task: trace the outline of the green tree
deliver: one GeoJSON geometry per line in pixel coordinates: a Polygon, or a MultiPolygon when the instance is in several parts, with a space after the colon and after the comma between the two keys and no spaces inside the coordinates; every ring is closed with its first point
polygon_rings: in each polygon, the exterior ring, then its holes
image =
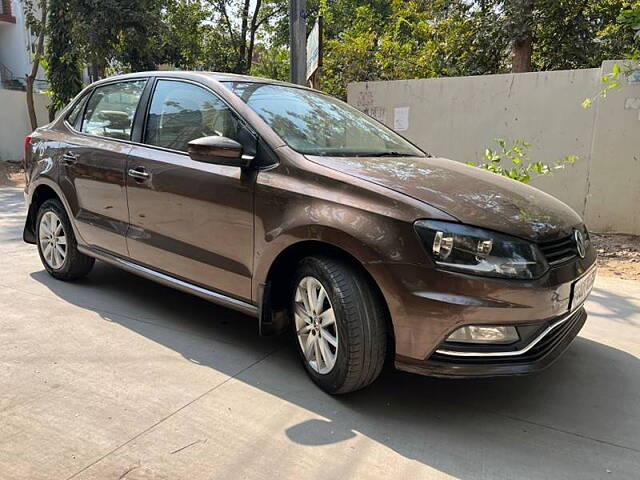
{"type": "Polygon", "coordinates": [[[354,11],[348,9],[346,1],[329,2],[325,19],[325,52],[322,76],[323,89],[340,96],[345,97],[347,83],[354,81],[417,78],[495,73],[504,71],[506,63],[504,59],[509,42],[499,27],[501,18],[491,2],[470,3],[463,0],[413,0],[407,1],[394,0],[365,2],[354,11]]]}
{"type": "Polygon", "coordinates": [[[283,47],[269,47],[262,44],[258,44],[255,49],[252,67],[250,71],[251,75],[283,81],[288,81],[290,68],[289,59],[289,50],[283,47]]]}
{"type": "MultiPolygon", "coordinates": [[[[349,82],[473,75],[519,71],[595,67],[606,58],[637,54],[638,46],[638,0],[357,0],[308,0],[308,29],[321,11],[324,19],[324,62],[321,74],[322,89],[345,98],[349,82]]],[[[52,4],[64,5],[65,15],[54,17],[69,20],[69,25],[55,27],[64,33],[65,43],[47,46],[47,52],[54,52],[65,61],[53,61],[51,77],[71,74],[73,62],[89,64],[94,80],[112,71],[134,71],[154,68],[163,62],[184,69],[201,69],[247,73],[281,79],[288,77],[288,0],[49,0],[52,4]]],[[[77,82],[71,81],[64,86],[76,91],[77,82]]]]}
{"type": "Polygon", "coordinates": [[[622,28],[617,20],[624,8],[625,2],[621,0],[565,0],[561,2],[554,0],[537,0],[535,15],[534,46],[532,60],[533,70],[549,70],[599,67],[604,60],[618,58],[629,55],[633,48],[633,34],[630,29],[622,28]]]}
{"type": "Polygon", "coordinates": [[[503,4],[498,6],[503,8],[504,12],[504,16],[503,24],[505,28],[509,33],[512,50],[512,72],[516,73],[523,72],[527,72],[531,70],[534,39],[535,15],[535,4],[534,0],[506,0],[503,4]]]}
{"type": "MultiPolygon", "coordinates": [[[[214,36],[213,29],[210,25],[205,25],[205,21],[211,17],[212,13],[203,3],[197,0],[170,0],[162,16],[162,23],[164,27],[162,38],[163,61],[182,69],[201,69],[208,66],[205,55],[207,41],[211,41],[210,36],[214,36]]],[[[223,40],[221,37],[215,40],[223,40]]]]}
{"type": "Polygon", "coordinates": [[[622,30],[628,36],[632,36],[633,40],[633,45],[632,50],[629,56],[634,59],[638,59],[640,56],[640,0],[634,0],[626,4],[617,19],[618,21],[617,27],[622,30]]]}
{"type": "MultiPolygon", "coordinates": [[[[356,81],[474,75],[496,73],[596,67],[605,59],[627,55],[634,50],[633,29],[622,26],[616,19],[628,5],[628,0],[413,0],[361,1],[356,8],[348,0],[337,0],[328,3],[325,13],[325,53],[322,80],[323,89],[344,97],[348,82],[356,81]]],[[[319,7],[319,0],[311,0],[310,25],[319,7]]],[[[274,37],[279,41],[285,41],[282,24],[274,37]]]]}
{"type": "Polygon", "coordinates": [[[73,30],[74,24],[73,5],[72,0],[49,0],[48,29],[47,27],[48,39],[45,52],[45,60],[47,64],[47,77],[50,85],[51,95],[51,102],[49,106],[49,115],[51,121],[56,112],[67,104],[82,88],[80,53],[76,46],[73,30]]]}
{"type": "MultiPolygon", "coordinates": [[[[226,38],[226,44],[229,45],[234,57],[233,65],[228,70],[238,73],[248,73],[251,69],[253,63],[255,50],[261,30],[265,30],[269,23],[276,22],[286,17],[288,0],[208,0],[212,7],[214,23],[221,25],[222,29],[216,29],[216,35],[221,35],[224,31],[226,38]]],[[[226,53],[230,51],[225,49],[226,53]]]]}
{"type": "Polygon", "coordinates": [[[83,57],[90,66],[91,80],[96,80],[105,76],[106,70],[111,64],[119,64],[134,70],[152,69],[157,61],[153,56],[158,44],[154,40],[159,29],[162,9],[166,3],[162,0],[73,0],[75,41],[82,52],[83,57]]]}
{"type": "Polygon", "coordinates": [[[48,8],[49,14],[44,29],[47,39],[42,63],[46,64],[52,99],[49,109],[51,117],[82,89],[82,68],[89,64],[92,80],[96,80],[106,75],[109,67],[116,71],[135,71],[153,69],[162,56],[159,42],[161,27],[161,13],[166,0],[40,0],[40,7],[48,8]]]}

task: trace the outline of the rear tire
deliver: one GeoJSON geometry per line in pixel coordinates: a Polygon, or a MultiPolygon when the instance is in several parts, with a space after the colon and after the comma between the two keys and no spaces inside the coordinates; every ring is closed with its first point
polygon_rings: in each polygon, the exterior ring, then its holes
{"type": "Polygon", "coordinates": [[[77,250],[77,243],[73,230],[65,210],[58,199],[49,199],[42,204],[39,209],[36,222],[36,235],[38,250],[42,263],[49,274],[58,279],[66,281],[82,278],[90,272],[95,262],[94,258],[84,255],[77,250]]]}
{"type": "Polygon", "coordinates": [[[377,291],[371,286],[368,278],[360,271],[345,263],[326,256],[310,256],[301,260],[294,276],[291,291],[291,314],[295,344],[307,373],[320,388],[331,394],[342,394],[361,389],[369,385],[379,376],[385,361],[387,343],[386,320],[387,312],[377,291]]]}

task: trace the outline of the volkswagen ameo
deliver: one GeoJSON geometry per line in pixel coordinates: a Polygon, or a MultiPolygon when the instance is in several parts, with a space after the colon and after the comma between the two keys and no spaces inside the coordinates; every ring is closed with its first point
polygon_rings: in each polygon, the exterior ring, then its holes
{"type": "Polygon", "coordinates": [[[52,123],[33,132],[25,141],[28,215],[23,239],[36,244],[44,267],[55,278],[66,281],[88,275],[96,259],[256,317],[261,335],[289,331],[310,378],[328,393],[345,393],[365,387],[377,378],[387,358],[400,370],[445,377],[477,377],[522,374],[544,369],[562,354],[586,321],[584,303],[594,283],[596,254],[581,217],[560,201],[530,186],[454,161],[431,156],[375,120],[331,96],[304,87],[252,77],[200,72],[149,72],[114,77],[89,85],[52,123]]]}

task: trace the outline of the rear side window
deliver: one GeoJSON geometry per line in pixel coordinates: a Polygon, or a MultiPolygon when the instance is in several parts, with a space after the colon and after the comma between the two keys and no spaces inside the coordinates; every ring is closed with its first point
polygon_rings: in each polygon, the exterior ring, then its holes
{"type": "Polygon", "coordinates": [[[149,111],[145,135],[145,144],[186,152],[189,141],[206,136],[221,136],[230,138],[242,143],[240,138],[242,126],[234,112],[217,96],[205,89],[189,83],[167,80],[159,80],[155,88],[149,111]]]}
{"type": "Polygon", "coordinates": [[[81,131],[88,134],[123,140],[130,140],[133,121],[137,107],[147,80],[138,80],[107,85],[96,88],[87,103],[82,124],[81,131]]]}

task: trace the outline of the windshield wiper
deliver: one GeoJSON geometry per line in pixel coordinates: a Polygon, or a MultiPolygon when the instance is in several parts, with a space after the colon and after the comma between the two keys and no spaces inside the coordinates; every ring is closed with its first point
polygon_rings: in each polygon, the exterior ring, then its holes
{"type": "Polygon", "coordinates": [[[420,157],[420,154],[403,153],[394,151],[376,152],[362,152],[344,151],[338,150],[334,151],[316,150],[311,151],[299,150],[300,154],[312,155],[342,157],[420,157]]]}
{"type": "Polygon", "coordinates": [[[392,151],[388,152],[379,152],[362,155],[362,156],[379,157],[409,157],[416,156],[411,154],[392,151]]]}

